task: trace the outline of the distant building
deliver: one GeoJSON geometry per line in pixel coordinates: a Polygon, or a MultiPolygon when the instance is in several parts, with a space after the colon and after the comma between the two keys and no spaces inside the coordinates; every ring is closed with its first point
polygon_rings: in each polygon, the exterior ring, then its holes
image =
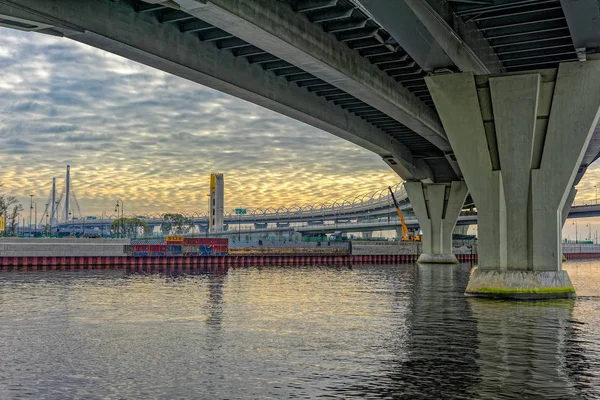
{"type": "Polygon", "coordinates": [[[224,223],[224,178],[222,173],[212,173],[210,180],[210,208],[209,212],[210,216],[209,221],[209,232],[222,232],[224,223]]]}

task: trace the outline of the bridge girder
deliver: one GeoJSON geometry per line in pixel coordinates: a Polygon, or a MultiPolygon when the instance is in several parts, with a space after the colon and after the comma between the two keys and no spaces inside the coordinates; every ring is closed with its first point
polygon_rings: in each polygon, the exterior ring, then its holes
{"type": "Polygon", "coordinates": [[[412,93],[383,71],[320,27],[297,13],[286,3],[267,0],[256,0],[251,2],[235,0],[216,0],[208,2],[202,2],[195,0],[182,0],[178,3],[187,12],[224,30],[228,31],[250,43],[276,56],[357,98],[390,116],[423,137],[443,151],[451,150],[435,111],[420,100],[412,93]]]}

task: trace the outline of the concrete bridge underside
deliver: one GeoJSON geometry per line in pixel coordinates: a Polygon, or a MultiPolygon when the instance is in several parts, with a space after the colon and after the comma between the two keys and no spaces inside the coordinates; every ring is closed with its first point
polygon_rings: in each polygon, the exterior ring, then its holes
{"type": "MultiPolygon", "coordinates": [[[[429,179],[433,181],[447,181],[458,177],[444,155],[451,150],[429,96],[419,98],[393,77],[400,79],[401,75],[390,76],[370,61],[391,63],[400,67],[413,64],[406,53],[387,49],[372,60],[361,56],[347,45],[348,40],[340,41],[285,3],[272,1],[230,2],[241,12],[253,12],[254,16],[266,18],[255,23],[272,26],[273,33],[253,27],[214,2],[179,1],[180,10],[138,1],[90,1],[62,0],[51,2],[39,0],[12,1],[2,0],[0,4],[0,24],[45,33],[63,36],[122,56],[232,95],[304,122],[355,143],[378,154],[405,179],[429,179]],[[306,43],[288,43],[293,39],[305,38],[306,43]],[[368,76],[369,82],[362,81],[368,76]]],[[[407,76],[423,80],[424,73],[408,69],[407,76]]],[[[340,17],[322,18],[321,23],[338,21],[340,17]]]]}
{"type": "Polygon", "coordinates": [[[406,186],[421,224],[427,225],[425,239],[431,260],[444,260],[447,240],[466,195],[465,183],[480,213],[480,269],[494,272],[468,290],[473,294],[532,296],[545,295],[572,296],[572,287],[560,265],[560,229],[582,175],[600,153],[600,135],[597,128],[599,101],[595,93],[600,67],[592,60],[600,47],[600,8],[596,0],[496,0],[484,1],[398,0],[144,0],[52,0],[0,0],[0,25],[71,38],[239,97],[330,132],[376,153],[405,180],[415,183],[406,186]],[[518,222],[523,232],[512,237],[505,227],[518,222]]]}

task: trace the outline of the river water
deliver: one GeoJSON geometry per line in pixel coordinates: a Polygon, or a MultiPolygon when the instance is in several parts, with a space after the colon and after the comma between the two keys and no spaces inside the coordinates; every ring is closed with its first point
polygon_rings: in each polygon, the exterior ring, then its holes
{"type": "Polygon", "coordinates": [[[443,266],[407,265],[394,266],[255,268],[231,269],[222,274],[187,276],[140,275],[106,271],[94,273],[0,273],[0,399],[178,399],[303,398],[329,397],[433,399],[438,398],[600,398],[600,262],[570,262],[565,264],[579,295],[578,299],[531,302],[506,302],[464,297],[470,265],[443,266]]]}

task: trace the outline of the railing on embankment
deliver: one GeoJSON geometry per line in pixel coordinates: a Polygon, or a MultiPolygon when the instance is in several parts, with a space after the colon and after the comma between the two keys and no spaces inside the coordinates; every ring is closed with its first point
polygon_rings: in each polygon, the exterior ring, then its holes
{"type": "MultiPolygon", "coordinates": [[[[0,257],[0,267],[2,271],[73,271],[96,270],[125,270],[145,272],[167,272],[172,270],[191,271],[200,270],[198,271],[230,267],[277,266],[330,266],[377,265],[409,263],[414,263],[419,256],[416,255],[323,255],[278,255],[226,256],[202,257],[193,256],[155,257],[113,257],[109,256],[37,257],[0,257]]],[[[475,261],[476,254],[457,255],[460,261],[475,261]]]]}

